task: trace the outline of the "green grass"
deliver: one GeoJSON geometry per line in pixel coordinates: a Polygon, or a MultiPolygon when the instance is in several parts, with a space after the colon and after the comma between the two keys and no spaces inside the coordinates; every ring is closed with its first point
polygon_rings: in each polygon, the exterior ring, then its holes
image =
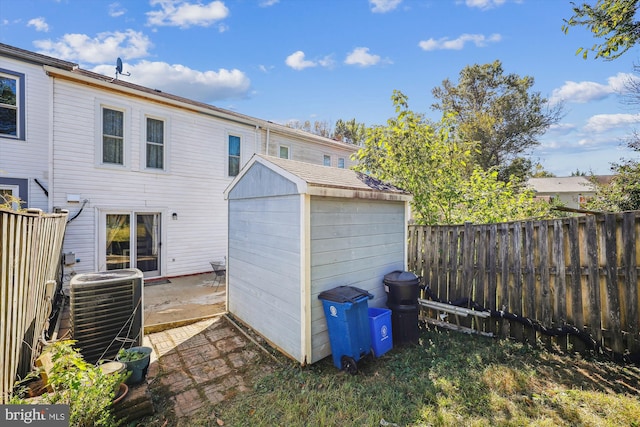
{"type": "Polygon", "coordinates": [[[421,331],[420,345],[394,349],[377,360],[368,355],[358,363],[359,373],[354,376],[338,371],[333,365],[330,357],[304,368],[288,362],[256,380],[251,391],[238,395],[215,408],[209,408],[199,416],[180,421],[181,425],[217,425],[218,418],[227,426],[380,426],[382,420],[400,426],[640,426],[640,398],[638,393],[640,370],[634,366],[623,366],[600,359],[585,359],[578,356],[568,356],[533,348],[513,342],[449,332],[421,331]]]}

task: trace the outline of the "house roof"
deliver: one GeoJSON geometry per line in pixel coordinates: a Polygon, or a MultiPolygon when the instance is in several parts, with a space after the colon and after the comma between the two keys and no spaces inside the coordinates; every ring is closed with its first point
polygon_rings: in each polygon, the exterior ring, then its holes
{"type": "Polygon", "coordinates": [[[286,177],[298,185],[298,192],[313,195],[326,196],[409,201],[412,197],[409,192],[381,181],[363,173],[348,169],[324,166],[259,154],[255,154],[225,191],[225,197],[233,187],[251,167],[255,163],[259,163],[286,177]]]}
{"type": "Polygon", "coordinates": [[[65,79],[78,81],[110,90],[122,92],[132,95],[142,97],[153,101],[188,109],[232,121],[252,127],[257,127],[282,134],[313,141],[313,142],[346,149],[353,152],[359,148],[354,145],[324,137],[269,121],[260,119],[217,107],[212,105],[164,92],[160,90],[135,84],[114,76],[107,76],[79,68],[77,64],[61,60],[0,43],[0,55],[11,57],[42,65],[47,73],[65,79]]]}
{"type": "Polygon", "coordinates": [[[5,44],[0,43],[0,53],[4,55],[39,65],[47,65],[60,68],[66,70],[71,70],[78,68],[78,64],[66,61],[40,54],[5,44]]]}
{"type": "Polygon", "coordinates": [[[595,191],[592,184],[586,176],[572,176],[570,177],[558,177],[536,178],[531,178],[527,181],[527,185],[537,193],[546,194],[575,193],[585,193],[595,191]]]}

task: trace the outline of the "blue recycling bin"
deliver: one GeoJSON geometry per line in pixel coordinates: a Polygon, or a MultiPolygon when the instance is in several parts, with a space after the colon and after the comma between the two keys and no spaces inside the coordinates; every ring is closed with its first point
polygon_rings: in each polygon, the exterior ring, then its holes
{"type": "Polygon", "coordinates": [[[393,348],[392,333],[392,323],[391,316],[392,312],[390,309],[382,308],[376,308],[370,307],[368,310],[368,314],[370,331],[373,353],[376,358],[381,356],[393,348]]]}
{"type": "Polygon", "coordinates": [[[374,297],[368,291],[349,286],[340,286],[320,293],[318,297],[322,301],[326,320],[334,365],[338,368],[353,374],[357,373],[357,361],[364,355],[368,354],[371,350],[371,339],[368,316],[368,300],[374,297]]]}

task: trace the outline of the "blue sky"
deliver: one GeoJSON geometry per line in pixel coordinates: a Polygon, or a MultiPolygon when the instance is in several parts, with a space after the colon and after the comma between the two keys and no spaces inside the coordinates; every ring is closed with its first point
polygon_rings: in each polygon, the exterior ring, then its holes
{"type": "Polygon", "coordinates": [[[0,5],[0,42],[78,63],[82,68],[114,76],[116,59],[120,56],[129,75],[119,78],[282,124],[292,120],[329,121],[353,118],[368,125],[383,124],[395,114],[390,99],[395,88],[408,95],[410,108],[438,121],[440,113],[431,109],[431,90],[447,78],[455,82],[464,66],[502,61],[505,72],[535,77],[534,89],[553,102],[564,101],[565,117],[541,138],[542,143],[530,156],[559,177],[577,170],[608,174],[610,163],[636,155],[625,148],[622,139],[638,128],[640,108],[624,102],[624,82],[635,77],[633,67],[638,61],[639,49],[634,49],[615,61],[585,60],[574,54],[579,46],[591,46],[595,41],[584,28],[572,28],[566,36],[561,30],[563,19],[571,16],[571,3],[561,0],[127,0],[1,0],[0,5]]]}

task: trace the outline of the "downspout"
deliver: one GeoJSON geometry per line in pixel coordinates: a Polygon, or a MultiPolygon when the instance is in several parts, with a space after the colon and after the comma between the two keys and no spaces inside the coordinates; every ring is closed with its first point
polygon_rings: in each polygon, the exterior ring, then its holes
{"type": "Polygon", "coordinates": [[[255,125],[254,138],[254,153],[260,153],[259,140],[259,129],[260,129],[258,125],[255,125]]]}
{"type": "Polygon", "coordinates": [[[270,129],[268,126],[266,129],[266,142],[265,151],[265,155],[269,155],[269,151],[270,135],[270,129]]]}
{"type": "Polygon", "coordinates": [[[54,178],[54,132],[53,128],[54,124],[54,87],[55,77],[51,76],[45,70],[45,74],[49,75],[50,79],[49,86],[49,107],[48,130],[48,177],[47,175],[49,191],[47,203],[49,212],[53,212],[53,200],[55,195],[54,178]]]}

